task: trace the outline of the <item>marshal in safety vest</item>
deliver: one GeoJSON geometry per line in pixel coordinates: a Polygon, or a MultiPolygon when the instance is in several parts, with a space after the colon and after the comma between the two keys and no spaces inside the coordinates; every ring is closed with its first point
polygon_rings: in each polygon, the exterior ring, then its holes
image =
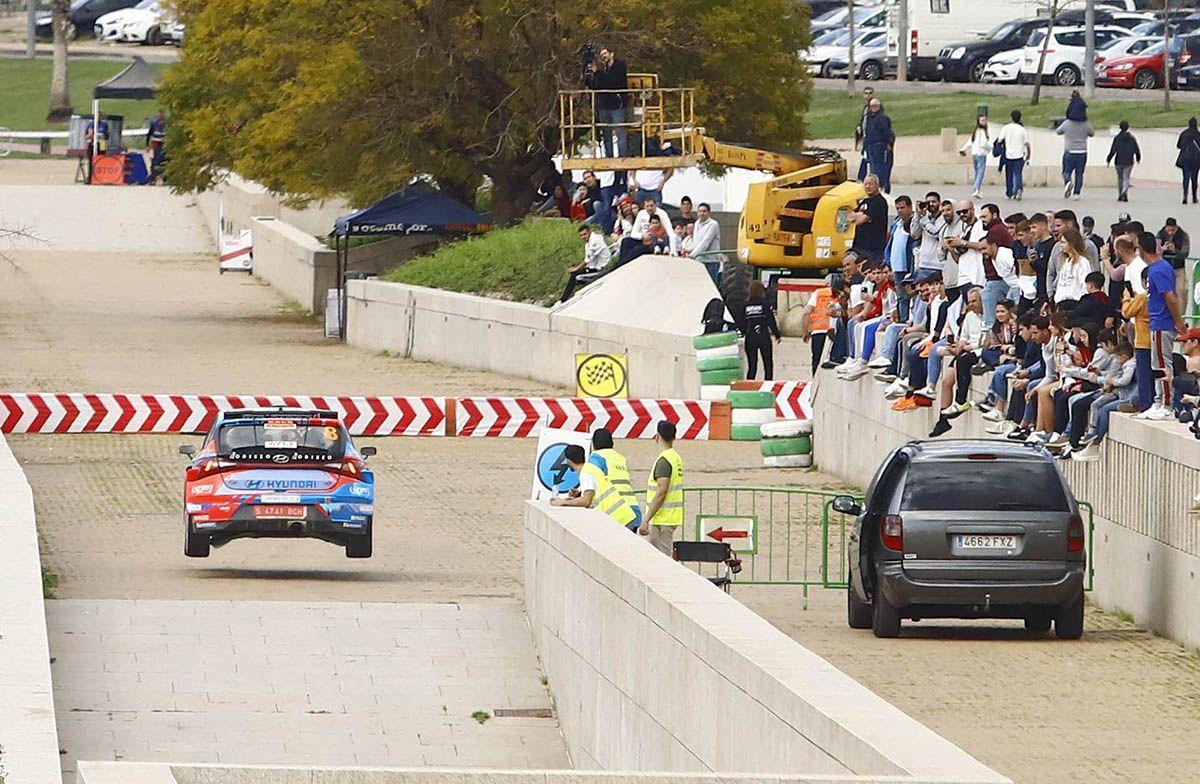
{"type": "MultiPolygon", "coordinates": [[[[658,459],[666,459],[672,468],[666,496],[661,506],[653,518],[648,521],[651,525],[670,526],[680,526],[684,523],[683,468],[681,457],[672,447],[661,452],[652,465],[657,465],[658,459]]],[[[652,500],[657,492],[657,481],[652,467],[648,480],[648,504],[652,500]]]]}
{"type": "Polygon", "coordinates": [[[614,449],[593,450],[593,456],[602,458],[607,468],[605,472],[607,478],[615,486],[626,501],[635,511],[635,515],[637,515],[639,507],[637,498],[633,490],[626,458],[614,449]]]}
{"type": "Polygon", "coordinates": [[[580,470],[581,474],[586,474],[594,479],[596,486],[592,507],[604,512],[625,527],[634,520],[636,515],[633,509],[622,494],[598,466],[591,463],[585,463],[580,470]]]}

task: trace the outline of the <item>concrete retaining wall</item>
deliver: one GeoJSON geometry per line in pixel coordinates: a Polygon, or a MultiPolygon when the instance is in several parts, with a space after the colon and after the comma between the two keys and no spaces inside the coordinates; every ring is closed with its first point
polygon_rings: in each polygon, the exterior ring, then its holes
{"type": "MultiPolygon", "coordinates": [[[[1200,646],[1200,582],[1200,527],[1189,509],[1200,486],[1200,443],[1178,424],[1144,422],[1119,414],[1113,416],[1101,462],[1060,462],[1076,496],[1095,505],[1094,556],[1095,582],[1091,600],[1103,609],[1128,611],[1140,625],[1192,647],[1200,646]]],[[[815,461],[823,470],[860,487],[866,487],[885,454],[911,440],[926,438],[938,415],[931,408],[903,414],[892,411],[881,394],[882,387],[871,381],[843,382],[821,374],[813,398],[815,432],[837,433],[840,437],[814,439],[815,461]]],[[[947,437],[990,437],[983,431],[987,423],[973,412],[958,418],[947,437]]]]}
{"type": "Polygon", "coordinates": [[[787,636],[697,574],[666,557],[595,510],[554,508],[543,502],[526,503],[524,601],[573,765],[581,769],[879,776],[907,776],[945,781],[1005,781],[1002,777],[871,692],[787,636]]]}
{"type": "Polygon", "coordinates": [[[934,782],[907,777],[842,776],[736,775],[720,775],[696,773],[652,773],[630,772],[502,770],[416,768],[411,769],[334,767],[292,768],[281,766],[230,766],[214,764],[191,764],[112,762],[80,762],[79,767],[79,784],[934,784],[934,782]]]}
{"type": "Polygon", "coordinates": [[[397,283],[370,280],[348,282],[348,343],[373,350],[385,350],[407,357],[525,377],[574,388],[574,353],[627,353],[630,364],[630,397],[697,398],[700,389],[690,338],[558,315],[540,307],[397,283]]]}
{"type": "Polygon", "coordinates": [[[61,781],[59,749],[56,728],[38,543],[32,493],[24,473],[4,439],[0,436],[0,631],[0,780],[8,784],[56,784],[61,781]]]}

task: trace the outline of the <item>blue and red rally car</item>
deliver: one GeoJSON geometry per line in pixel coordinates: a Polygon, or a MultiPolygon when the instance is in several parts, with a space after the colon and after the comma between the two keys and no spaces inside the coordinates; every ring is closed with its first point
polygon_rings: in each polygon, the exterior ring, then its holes
{"type": "Polygon", "coordinates": [[[375,498],[373,474],[364,461],[375,453],[373,446],[356,449],[335,411],[279,407],[225,411],[217,417],[198,452],[190,445],[181,446],[179,452],[191,458],[183,487],[186,522],[184,554],[189,557],[208,557],[211,546],[220,546],[234,539],[250,537],[312,537],[344,547],[347,558],[366,558],[372,555],[372,526],[375,498]]]}

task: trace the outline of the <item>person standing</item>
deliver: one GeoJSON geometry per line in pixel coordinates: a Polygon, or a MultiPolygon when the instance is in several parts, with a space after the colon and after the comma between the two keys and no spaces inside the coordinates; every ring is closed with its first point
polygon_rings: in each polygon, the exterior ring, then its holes
{"type": "Polygon", "coordinates": [[[714,283],[717,284],[723,257],[716,252],[720,250],[721,239],[719,223],[711,217],[711,206],[705,202],[701,202],[697,208],[697,218],[693,228],[692,248],[689,255],[702,263],[707,270],[714,283]]]}
{"type": "Polygon", "coordinates": [[[1002,146],[1001,156],[1006,180],[1006,198],[1021,200],[1023,196],[1023,170],[1032,155],[1027,132],[1022,123],[1022,113],[1018,110],[1013,110],[1010,115],[1010,121],[1001,128],[997,138],[1002,146]]]}
{"type": "Polygon", "coordinates": [[[947,251],[957,264],[957,294],[949,299],[952,303],[958,295],[965,295],[970,287],[983,287],[986,281],[983,253],[986,249],[987,227],[982,219],[976,216],[973,203],[967,199],[957,202],[955,211],[960,223],[959,234],[947,243],[947,251]]]}
{"type": "Polygon", "coordinates": [[[1112,141],[1106,162],[1115,165],[1117,176],[1117,195],[1118,201],[1128,202],[1128,194],[1132,169],[1135,163],[1141,163],[1141,153],[1136,139],[1130,131],[1128,121],[1122,120],[1119,126],[1120,130],[1112,141]]]}
{"type": "Polygon", "coordinates": [[[764,380],[769,381],[773,380],[773,359],[772,336],[777,344],[781,339],[781,335],[775,319],[774,310],[766,300],[765,288],[759,280],[753,280],[749,285],[744,320],[745,349],[747,357],[747,379],[754,380],[757,374],[758,359],[761,355],[764,372],[764,380]]]}
{"type": "Polygon", "coordinates": [[[160,169],[163,159],[163,154],[167,124],[164,109],[159,109],[154,119],[152,119],[149,125],[146,140],[151,153],[151,174],[154,178],[160,173],[160,169]]]}
{"type": "Polygon", "coordinates": [[[883,261],[887,234],[888,210],[887,201],[881,194],[881,179],[872,172],[863,179],[863,185],[866,196],[858,201],[856,212],[852,214],[851,221],[856,227],[852,247],[859,257],[875,261],[883,261]]]}
{"type": "Polygon", "coordinates": [[[959,150],[960,157],[970,155],[973,169],[973,198],[981,198],[981,193],[988,157],[992,151],[992,143],[989,137],[987,116],[979,115],[970,137],[959,150]]]}
{"type": "Polygon", "coordinates": [[[1182,170],[1182,179],[1183,189],[1182,204],[1188,203],[1188,193],[1190,188],[1193,203],[1197,203],[1197,182],[1200,177],[1200,128],[1198,128],[1197,118],[1193,116],[1189,119],[1187,128],[1182,131],[1177,140],[1177,147],[1179,151],[1176,161],[1176,166],[1182,170]]]}
{"type": "Polygon", "coordinates": [[[646,199],[653,199],[656,205],[661,207],[663,200],[663,189],[666,183],[674,174],[674,169],[656,170],[635,170],[633,183],[636,190],[635,199],[640,203],[644,203],[646,199]]]}
{"type": "Polygon", "coordinates": [[[628,526],[635,518],[634,512],[625,498],[608,479],[597,465],[587,462],[583,447],[573,444],[564,448],[563,457],[572,470],[579,474],[579,486],[566,498],[554,498],[549,502],[553,506],[589,508],[597,508],[623,526],[628,526]]]}
{"type": "Polygon", "coordinates": [[[877,175],[880,186],[884,192],[890,192],[891,157],[894,148],[895,138],[890,118],[883,112],[881,102],[873,97],[869,103],[867,113],[863,120],[863,146],[867,161],[869,174],[877,175]]]}
{"type": "Polygon", "coordinates": [[[1079,200],[1082,189],[1088,150],[1088,139],[1096,134],[1090,122],[1086,119],[1065,119],[1056,130],[1056,134],[1064,137],[1064,149],[1062,161],[1062,174],[1064,185],[1063,196],[1079,200]]]}
{"type": "Polygon", "coordinates": [[[868,172],[868,165],[865,147],[862,145],[865,122],[867,116],[869,112],[870,104],[874,96],[874,88],[870,87],[863,88],[863,103],[861,108],[859,120],[855,130],[855,145],[857,150],[861,148],[862,152],[858,174],[856,180],[860,182],[863,180],[868,172]]]}
{"type": "Polygon", "coordinates": [[[681,457],[673,447],[677,432],[675,422],[659,421],[654,440],[662,448],[651,470],[648,481],[648,504],[644,519],[638,531],[639,535],[648,536],[650,543],[666,555],[672,556],[672,544],[676,529],[681,527],[684,521],[683,464],[681,457]]]}
{"type": "Polygon", "coordinates": [[[586,64],[585,86],[593,90],[601,91],[596,96],[596,111],[600,124],[601,140],[607,157],[620,157],[627,152],[627,137],[624,125],[628,120],[628,107],[629,99],[627,79],[627,67],[624,61],[617,59],[610,48],[602,47],[598,53],[598,61],[591,61],[586,64]]]}
{"type": "Polygon", "coordinates": [[[930,191],[924,201],[916,205],[918,216],[917,226],[912,231],[912,239],[921,242],[915,256],[919,270],[933,269],[941,271],[943,267],[940,245],[940,234],[945,224],[942,213],[940,193],[930,191]]]}
{"type": "Polygon", "coordinates": [[[1141,232],[1138,240],[1142,258],[1148,262],[1147,277],[1151,365],[1155,385],[1153,405],[1137,417],[1152,420],[1173,420],[1171,383],[1173,370],[1172,357],[1175,335],[1184,330],[1174,271],[1170,263],[1158,255],[1157,238],[1149,232],[1141,232]]]}
{"type": "Polygon", "coordinates": [[[642,522],[642,512],[633,489],[626,458],[614,448],[612,432],[606,428],[599,428],[592,433],[592,452],[587,461],[599,468],[607,479],[625,500],[634,512],[634,518],[626,527],[636,533],[642,522]]]}
{"type": "Polygon", "coordinates": [[[1179,227],[1177,220],[1173,217],[1167,217],[1164,225],[1156,235],[1162,247],[1162,256],[1171,263],[1174,269],[1183,269],[1190,252],[1190,238],[1186,231],[1179,227]]]}
{"type": "Polygon", "coordinates": [[[899,321],[907,321],[909,313],[909,297],[902,282],[914,268],[914,243],[911,236],[916,218],[912,201],[909,196],[902,195],[894,199],[897,213],[891,224],[884,252],[884,258],[892,274],[899,321]]]}

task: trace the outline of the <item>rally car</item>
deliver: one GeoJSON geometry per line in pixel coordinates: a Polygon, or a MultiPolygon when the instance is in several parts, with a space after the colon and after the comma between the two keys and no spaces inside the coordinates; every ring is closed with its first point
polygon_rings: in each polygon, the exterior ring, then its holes
{"type": "Polygon", "coordinates": [[[185,537],[184,554],[189,557],[208,557],[211,546],[220,546],[234,539],[250,537],[316,538],[344,547],[347,558],[366,558],[372,555],[372,523],[374,511],[374,476],[364,462],[377,451],[372,447],[355,448],[335,411],[278,407],[227,411],[218,415],[198,453],[192,445],[182,445],[178,451],[191,459],[184,485],[185,537]]]}

